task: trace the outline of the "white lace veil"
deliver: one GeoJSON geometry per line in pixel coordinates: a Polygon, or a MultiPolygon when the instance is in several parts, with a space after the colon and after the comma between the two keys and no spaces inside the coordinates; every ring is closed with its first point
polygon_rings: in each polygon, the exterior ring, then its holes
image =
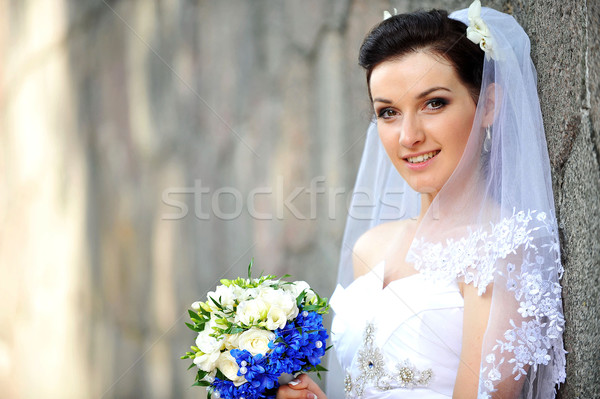
{"type": "MultiPolygon", "coordinates": [[[[473,126],[464,154],[457,168],[434,200],[420,224],[407,257],[418,271],[433,279],[457,279],[476,286],[480,295],[492,289],[492,305],[483,344],[478,397],[488,397],[508,379],[521,381],[520,393],[515,397],[534,398],[553,398],[556,384],[565,380],[565,355],[562,338],[564,323],[559,280],[562,273],[548,155],[536,85],[536,72],[531,60],[529,38],[512,16],[483,7],[480,14],[491,33],[494,58],[485,58],[481,89],[473,126]],[[487,90],[495,86],[495,119],[490,128],[491,137],[486,141],[487,132],[481,128],[487,90]]],[[[376,125],[371,123],[350,209],[342,246],[338,282],[344,287],[353,281],[352,249],[360,234],[381,223],[417,216],[419,209],[419,196],[401,178],[387,157],[378,139],[376,125]]],[[[464,9],[449,15],[469,26],[468,11],[464,9]]]]}

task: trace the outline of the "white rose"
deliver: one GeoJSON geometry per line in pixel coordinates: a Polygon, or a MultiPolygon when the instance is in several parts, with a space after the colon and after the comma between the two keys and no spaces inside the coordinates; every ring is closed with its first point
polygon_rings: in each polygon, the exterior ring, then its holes
{"type": "Polygon", "coordinates": [[[274,330],[285,327],[288,319],[287,313],[283,309],[278,307],[272,306],[269,310],[267,315],[266,328],[270,330],[274,330]]]}
{"type": "Polygon", "coordinates": [[[216,288],[214,292],[212,291],[207,294],[209,301],[210,306],[216,310],[217,308],[214,304],[214,302],[209,298],[213,298],[216,302],[220,303],[223,307],[227,307],[232,308],[234,304],[234,300],[235,298],[233,288],[221,285],[216,288]]]}
{"type": "Polygon", "coordinates": [[[283,310],[285,313],[287,319],[291,319],[295,318],[298,314],[298,309],[295,302],[295,297],[289,292],[285,290],[276,290],[272,288],[267,288],[261,291],[259,298],[269,305],[269,310],[272,308],[283,310]]]}
{"type": "Polygon", "coordinates": [[[233,349],[237,349],[239,345],[239,339],[240,335],[239,333],[237,334],[231,334],[226,336],[225,341],[225,348],[229,349],[229,350],[233,349]]]}
{"type": "Polygon", "coordinates": [[[252,328],[240,334],[239,341],[239,349],[246,350],[252,354],[253,356],[259,354],[266,354],[270,350],[268,346],[269,342],[275,339],[275,335],[273,332],[256,328],[252,328]]]}
{"type": "Polygon", "coordinates": [[[239,386],[248,381],[242,376],[238,376],[239,367],[234,357],[230,353],[229,351],[224,351],[226,352],[221,353],[216,363],[216,367],[230,380],[234,383],[235,386],[239,386]]]}
{"type": "Polygon", "coordinates": [[[193,361],[195,365],[201,369],[201,370],[209,372],[213,371],[215,368],[216,362],[220,356],[220,352],[219,350],[209,353],[205,353],[201,355],[195,357],[193,361]]]}
{"type": "Polygon", "coordinates": [[[286,289],[293,293],[293,294],[296,298],[301,292],[310,288],[309,284],[307,282],[299,280],[300,281],[294,281],[293,283],[284,285],[285,289],[286,289]]]}
{"type": "Polygon", "coordinates": [[[277,290],[271,287],[262,287],[259,293],[259,298],[266,302],[270,306],[279,304],[281,301],[286,300],[283,298],[290,295],[283,290],[277,290]]]}
{"type": "Polygon", "coordinates": [[[232,290],[234,295],[240,302],[255,298],[258,296],[258,289],[256,288],[243,288],[236,285],[232,287],[232,290]]]}
{"type": "Polygon", "coordinates": [[[312,304],[316,299],[316,295],[312,289],[310,288],[309,284],[304,281],[296,281],[291,284],[284,286],[289,287],[288,290],[294,294],[294,302],[300,294],[304,291],[306,291],[305,299],[307,303],[312,304]]]}
{"type": "Polygon", "coordinates": [[[246,325],[252,325],[257,323],[266,318],[269,309],[267,304],[260,298],[256,298],[245,301],[239,304],[236,311],[236,320],[246,325]]]}
{"type": "Polygon", "coordinates": [[[208,325],[203,331],[199,333],[196,339],[196,345],[201,352],[205,353],[210,353],[221,350],[223,343],[223,338],[218,340],[214,337],[210,336],[213,331],[208,325]]]}

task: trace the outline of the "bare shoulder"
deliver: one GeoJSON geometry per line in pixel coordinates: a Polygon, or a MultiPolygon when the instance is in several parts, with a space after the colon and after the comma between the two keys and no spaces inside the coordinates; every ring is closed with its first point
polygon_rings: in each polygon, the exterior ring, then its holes
{"type": "Polygon", "coordinates": [[[365,232],[356,242],[353,249],[353,256],[354,278],[358,277],[367,273],[371,270],[384,259],[387,250],[393,240],[397,239],[398,235],[402,233],[406,228],[410,220],[402,220],[381,224],[365,232]]]}

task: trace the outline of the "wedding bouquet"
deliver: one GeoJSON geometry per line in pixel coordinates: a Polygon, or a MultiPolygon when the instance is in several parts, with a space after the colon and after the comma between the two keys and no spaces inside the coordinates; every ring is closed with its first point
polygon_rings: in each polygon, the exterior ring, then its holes
{"type": "Polygon", "coordinates": [[[195,385],[208,387],[208,396],[227,399],[246,399],[273,398],[279,385],[278,379],[281,375],[309,371],[327,371],[319,363],[327,348],[325,344],[328,336],[322,322],[322,315],[328,312],[327,299],[319,297],[304,281],[287,282],[271,275],[251,278],[252,261],[248,269],[248,279],[223,280],[214,292],[208,293],[206,302],[194,302],[189,311],[192,323],[186,323],[189,328],[198,333],[195,344],[181,359],[192,359],[193,363],[189,368],[198,367],[195,385]]]}

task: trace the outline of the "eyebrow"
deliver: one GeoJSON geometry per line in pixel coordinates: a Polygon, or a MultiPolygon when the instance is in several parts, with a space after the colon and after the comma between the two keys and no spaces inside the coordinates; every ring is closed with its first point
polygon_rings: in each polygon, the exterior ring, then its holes
{"type": "Polygon", "coordinates": [[[415,97],[418,99],[422,98],[433,92],[440,90],[451,92],[451,90],[445,87],[437,86],[439,87],[434,87],[427,90],[426,90],[417,96],[415,97]]]}
{"type": "MultiPolygon", "coordinates": [[[[451,92],[451,90],[445,87],[437,86],[439,87],[434,87],[426,90],[421,93],[414,98],[419,99],[420,99],[432,93],[433,92],[440,90],[451,92]]],[[[373,102],[379,102],[387,104],[393,104],[393,101],[383,98],[377,98],[373,99],[373,102]]]]}

